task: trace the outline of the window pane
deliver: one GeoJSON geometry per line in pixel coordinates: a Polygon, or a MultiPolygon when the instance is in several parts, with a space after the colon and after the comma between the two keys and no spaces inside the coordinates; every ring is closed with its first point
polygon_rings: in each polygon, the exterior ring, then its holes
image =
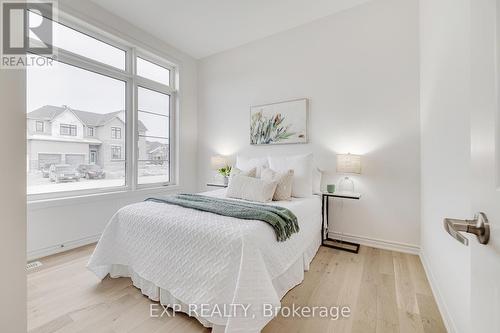
{"type": "MultiPolygon", "coordinates": [[[[125,51],[70,28],[57,22],[53,22],[53,42],[54,46],[71,52],[100,62],[120,69],[125,70],[126,53],[125,51]]],[[[41,17],[37,14],[30,11],[30,20],[38,21],[41,17]]],[[[38,39],[34,33],[30,31],[30,38],[38,39]]]]}
{"type": "Polygon", "coordinates": [[[125,185],[125,102],[126,86],[125,82],[66,64],[54,61],[54,66],[50,68],[27,67],[27,134],[28,170],[27,174],[28,194],[35,194],[110,187],[125,185]],[[111,139],[111,127],[121,128],[121,139],[111,139]],[[44,122],[45,127],[43,134],[36,131],[36,122],[44,122]],[[92,128],[92,137],[88,136],[85,128],[92,128]],[[119,156],[116,148],[114,157],[112,146],[120,147],[119,156]]]}
{"type": "Polygon", "coordinates": [[[149,136],[161,138],[169,138],[169,117],[157,115],[139,111],[138,117],[139,121],[138,127],[139,135],[145,136],[149,136]]]}
{"type": "Polygon", "coordinates": [[[169,116],[170,106],[170,96],[166,94],[160,93],[155,91],[140,87],[138,87],[138,109],[141,111],[145,111],[162,115],[169,116]]]}
{"type": "Polygon", "coordinates": [[[138,180],[139,184],[149,184],[154,183],[169,182],[169,144],[168,139],[160,139],[145,137],[139,137],[139,152],[138,175],[138,180]]]}
{"type": "Polygon", "coordinates": [[[169,129],[170,125],[169,108],[169,95],[139,87],[138,90],[138,103],[139,107],[138,116],[139,151],[138,176],[138,183],[143,184],[160,183],[169,181],[169,129]]]}
{"type": "Polygon", "coordinates": [[[170,70],[139,57],[137,57],[137,74],[140,76],[166,85],[170,85],[170,70]]]}

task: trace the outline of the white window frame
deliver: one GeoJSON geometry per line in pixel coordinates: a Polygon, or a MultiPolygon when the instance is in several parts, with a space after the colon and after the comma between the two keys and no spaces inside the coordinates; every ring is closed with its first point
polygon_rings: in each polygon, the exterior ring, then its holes
{"type": "Polygon", "coordinates": [[[87,126],[87,136],[90,137],[95,137],[95,127],[93,127],[89,126],[88,128],[87,126]]]}
{"type": "Polygon", "coordinates": [[[125,108],[126,118],[125,134],[125,146],[120,148],[125,156],[125,182],[124,186],[98,188],[86,190],[74,190],[28,195],[28,202],[41,202],[46,200],[63,199],[94,195],[124,192],[150,188],[152,189],[177,185],[177,156],[176,135],[177,121],[176,117],[178,105],[177,103],[179,67],[175,62],[169,60],[169,55],[160,55],[125,39],[101,29],[66,13],[59,11],[56,21],[79,32],[118,48],[126,52],[126,68],[123,70],[71,52],[53,47],[57,53],[57,60],[64,63],[116,79],[124,81],[126,86],[126,99],[125,108]],[[170,95],[169,170],[169,182],[164,182],[138,185],[138,134],[137,89],[138,85],[170,95]],[[136,75],[136,55],[170,70],[170,82],[169,86],[136,75]]]}
{"type": "MultiPolygon", "coordinates": [[[[153,56],[137,52],[134,61],[138,57],[170,70],[170,76],[169,74],[170,84],[168,86],[158,82],[137,75],[137,82],[135,86],[135,96],[138,96],[138,91],[139,87],[164,94],[169,95],[169,133],[168,139],[169,147],[168,157],[169,173],[169,182],[166,184],[174,184],[175,170],[171,167],[175,162],[173,147],[175,143],[173,139],[175,131],[175,125],[176,121],[175,112],[176,103],[175,101],[176,97],[175,90],[171,87],[175,87],[175,72],[162,60],[158,58],[154,58],[153,56]]],[[[138,175],[138,168],[135,169],[135,182],[138,188],[145,188],[154,186],[156,184],[139,184],[138,175]]],[[[138,147],[137,150],[136,161],[139,161],[138,156],[138,147]]],[[[139,139],[138,130],[136,127],[135,131],[139,139]]],[[[136,110],[138,110],[138,101],[136,101],[136,110]]],[[[138,117],[138,112],[135,113],[138,117]]]]}

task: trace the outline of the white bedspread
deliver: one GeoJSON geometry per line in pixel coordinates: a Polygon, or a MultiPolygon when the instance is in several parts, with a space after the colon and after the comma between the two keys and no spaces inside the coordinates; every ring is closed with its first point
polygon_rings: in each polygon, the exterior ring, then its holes
{"type": "MultiPolygon", "coordinates": [[[[300,231],[284,242],[277,242],[274,230],[265,222],[253,220],[241,220],[163,203],[143,202],[124,207],[115,214],[105,229],[87,267],[101,279],[111,272],[114,265],[123,265],[142,278],[167,291],[176,298],[186,304],[197,304],[201,309],[202,304],[216,305],[221,308],[225,305],[238,304],[250,305],[248,316],[238,315],[234,317],[211,315],[198,315],[211,323],[227,327],[225,332],[259,332],[273,317],[264,316],[263,304],[272,304],[279,308],[281,297],[274,288],[272,281],[285,272],[298,260],[312,243],[319,238],[321,225],[321,200],[315,196],[284,202],[273,202],[269,204],[287,207],[298,217],[300,231]]],[[[224,196],[225,189],[203,193],[213,196],[224,196]]]]}

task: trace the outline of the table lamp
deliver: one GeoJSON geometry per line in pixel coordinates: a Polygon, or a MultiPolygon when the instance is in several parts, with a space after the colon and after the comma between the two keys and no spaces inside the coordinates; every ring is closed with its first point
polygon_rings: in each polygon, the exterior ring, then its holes
{"type": "MultiPolygon", "coordinates": [[[[348,153],[349,154],[337,154],[337,164],[336,169],[337,173],[344,174],[361,174],[361,156],[348,153]]],[[[347,175],[340,180],[338,185],[339,191],[350,192],[354,192],[355,189],[353,180],[347,175]]]]}

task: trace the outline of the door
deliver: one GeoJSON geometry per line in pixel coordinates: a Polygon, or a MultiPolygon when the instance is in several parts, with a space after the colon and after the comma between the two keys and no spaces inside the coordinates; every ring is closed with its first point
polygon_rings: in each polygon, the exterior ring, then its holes
{"type": "Polygon", "coordinates": [[[472,29],[471,89],[472,95],[471,126],[472,211],[477,212],[484,212],[489,220],[490,228],[490,239],[488,244],[482,246],[474,236],[469,238],[471,254],[471,324],[472,332],[500,332],[500,168],[499,164],[500,158],[499,103],[498,99],[500,95],[498,84],[500,78],[498,68],[500,64],[500,58],[498,58],[500,29],[498,24],[500,1],[494,0],[474,0],[471,7],[472,29]]]}
{"type": "Polygon", "coordinates": [[[90,154],[89,159],[90,164],[96,164],[97,162],[97,151],[93,150],[90,150],[90,154]]]}

